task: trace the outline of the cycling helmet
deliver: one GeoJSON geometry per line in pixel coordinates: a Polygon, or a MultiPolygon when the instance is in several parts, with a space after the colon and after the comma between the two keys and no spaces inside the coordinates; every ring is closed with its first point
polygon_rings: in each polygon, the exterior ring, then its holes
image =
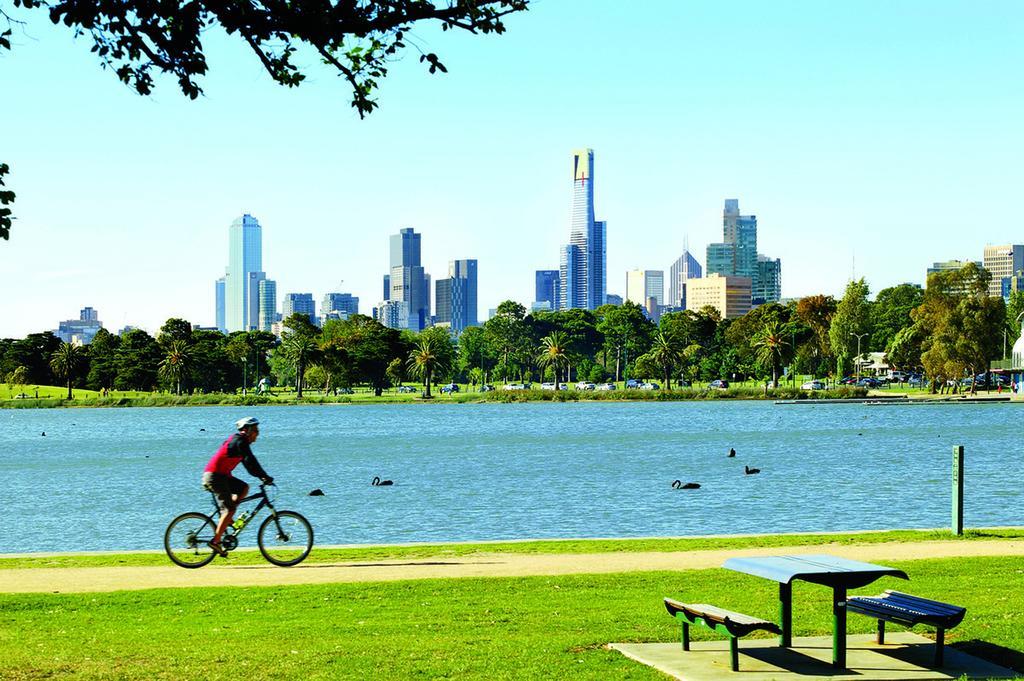
{"type": "Polygon", "coordinates": [[[254,417],[248,417],[240,419],[236,423],[236,428],[239,430],[252,426],[257,426],[260,422],[254,417]]]}

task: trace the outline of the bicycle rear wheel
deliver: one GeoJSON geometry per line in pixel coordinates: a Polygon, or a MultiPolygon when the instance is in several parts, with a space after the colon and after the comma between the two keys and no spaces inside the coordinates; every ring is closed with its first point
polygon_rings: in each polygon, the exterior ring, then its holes
{"type": "Polygon", "coordinates": [[[259,549],[266,560],[278,566],[294,566],[306,558],[310,552],[313,544],[313,531],[309,522],[300,513],[289,511],[279,511],[274,515],[269,516],[260,526],[257,538],[259,549]]]}
{"type": "Polygon", "coordinates": [[[183,514],[171,521],[165,533],[164,546],[168,557],[177,565],[187,568],[199,568],[211,562],[216,554],[208,544],[213,538],[216,526],[211,518],[201,513],[192,512],[183,514]]]}

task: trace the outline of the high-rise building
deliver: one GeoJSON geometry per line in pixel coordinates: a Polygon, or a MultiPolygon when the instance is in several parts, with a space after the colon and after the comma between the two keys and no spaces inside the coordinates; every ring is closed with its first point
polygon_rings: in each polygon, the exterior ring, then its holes
{"type": "Polygon", "coordinates": [[[421,262],[421,236],[411,228],[405,228],[390,237],[389,261],[390,273],[385,278],[385,285],[389,287],[384,300],[405,304],[408,309],[405,315],[389,314],[388,319],[407,319],[407,325],[402,327],[417,331],[425,329],[430,319],[430,279],[423,269],[421,262]]]}
{"type": "Polygon", "coordinates": [[[704,274],[701,266],[688,250],[684,248],[683,254],[673,263],[670,269],[669,290],[667,305],[684,309],[686,308],[686,280],[693,278],[699,278],[704,274]]]}
{"type": "Polygon", "coordinates": [[[614,305],[619,306],[623,305],[623,298],[616,294],[606,294],[606,304],[614,305]]]}
{"type": "Polygon", "coordinates": [[[271,331],[274,323],[278,320],[276,300],[277,298],[277,290],[276,281],[263,278],[265,279],[259,280],[258,287],[259,309],[258,314],[258,330],[269,332],[271,331]]]}
{"type": "Polygon", "coordinates": [[[349,293],[326,293],[321,304],[321,315],[325,320],[329,318],[336,318],[345,319],[353,315],[358,314],[359,298],[349,293]]]}
{"type": "Polygon", "coordinates": [[[215,317],[216,321],[215,326],[223,333],[227,333],[226,320],[226,278],[223,277],[215,281],[215,317]]]}
{"type": "Polygon", "coordinates": [[[405,329],[409,328],[409,304],[404,302],[391,300],[384,300],[375,310],[375,318],[383,325],[390,328],[399,329],[405,329]]]}
{"type": "Polygon", "coordinates": [[[983,263],[979,261],[956,260],[940,261],[934,262],[931,266],[926,269],[926,285],[927,283],[927,277],[932,274],[953,270],[958,271],[971,262],[978,268],[983,268],[983,263]]]}
{"type": "Polygon", "coordinates": [[[1024,245],[1013,244],[1005,245],[985,245],[983,259],[983,266],[991,273],[991,279],[989,283],[989,296],[1002,296],[1003,279],[1016,275],[1020,270],[1024,270],[1024,245]]]}
{"type": "Polygon", "coordinates": [[[560,274],[558,270],[537,270],[535,273],[535,293],[534,304],[546,302],[549,304],[548,309],[555,310],[560,308],[560,297],[561,293],[560,274]]]}
{"type": "Polygon", "coordinates": [[[724,319],[731,319],[741,317],[751,310],[751,278],[726,276],[711,272],[706,277],[687,280],[687,310],[697,311],[707,306],[715,308],[724,319]]]}
{"type": "Polygon", "coordinates": [[[573,152],[573,188],[569,244],[562,248],[560,262],[560,309],[580,308],[595,309],[605,303],[606,294],[607,268],[606,222],[595,220],[594,201],[594,155],[592,149],[584,149],[573,152]]]}
{"type": "Polygon", "coordinates": [[[102,323],[98,320],[98,313],[93,307],[85,307],[80,312],[79,319],[60,321],[54,334],[64,342],[79,345],[88,345],[102,327],[102,323]]]}
{"type": "Polygon", "coordinates": [[[664,272],[660,270],[635,270],[627,272],[626,291],[625,299],[645,307],[649,298],[654,298],[658,306],[664,305],[664,272]]]}
{"type": "Polygon", "coordinates": [[[452,260],[449,266],[449,280],[451,284],[451,328],[453,333],[459,333],[467,327],[478,325],[478,261],[474,259],[452,260]]]}
{"type": "Polygon", "coordinates": [[[257,285],[265,276],[251,276],[252,272],[262,274],[262,228],[253,216],[246,214],[233,222],[229,228],[229,258],[225,282],[225,326],[228,332],[245,331],[255,328],[258,322],[258,291],[250,289],[253,284],[257,285]]]}
{"type": "Polygon", "coordinates": [[[781,297],[781,259],[775,259],[759,254],[757,262],[757,276],[754,281],[752,292],[752,302],[753,306],[778,302],[781,297]]]}
{"type": "Polygon", "coordinates": [[[435,324],[450,324],[452,320],[452,278],[438,279],[434,286],[435,292],[435,324]]]}
{"type": "Polygon", "coordinates": [[[289,293],[285,295],[282,307],[282,315],[284,320],[296,313],[307,315],[313,324],[317,324],[317,320],[315,312],[315,304],[312,293],[289,293]]]}
{"type": "Polygon", "coordinates": [[[757,216],[742,216],[739,211],[738,199],[726,199],[723,214],[723,242],[707,245],[707,274],[717,273],[726,276],[737,276],[749,278],[753,281],[756,277],[757,267],[757,216]]]}

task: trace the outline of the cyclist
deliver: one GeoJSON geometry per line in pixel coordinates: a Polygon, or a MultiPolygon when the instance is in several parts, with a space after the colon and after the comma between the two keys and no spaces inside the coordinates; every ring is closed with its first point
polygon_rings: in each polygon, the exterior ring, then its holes
{"type": "Polygon", "coordinates": [[[250,445],[255,442],[259,434],[259,421],[253,417],[247,417],[236,422],[237,432],[227,439],[208,462],[202,477],[202,486],[214,494],[221,514],[214,536],[209,545],[219,556],[226,557],[227,553],[220,541],[223,534],[232,521],[238,502],[248,494],[249,486],[244,482],[230,475],[238,463],[242,463],[248,473],[258,478],[266,485],[272,484],[273,480],[260,465],[251,451],[250,445]]]}

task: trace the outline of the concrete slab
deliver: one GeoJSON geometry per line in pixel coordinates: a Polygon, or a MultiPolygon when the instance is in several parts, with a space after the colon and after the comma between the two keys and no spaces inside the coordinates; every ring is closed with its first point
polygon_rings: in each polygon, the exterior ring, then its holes
{"type": "Polygon", "coordinates": [[[794,638],[792,649],[779,648],[776,639],[740,639],[739,672],[731,672],[729,664],[728,639],[691,642],[691,651],[683,652],[680,643],[611,643],[610,647],[637,661],[683,681],[702,681],[732,678],[751,681],[786,680],[810,681],[814,680],[903,681],[972,678],[986,679],[1019,678],[1015,672],[947,646],[944,653],[946,666],[938,670],[930,668],[934,653],[934,641],[911,632],[886,632],[886,644],[879,646],[874,640],[874,635],[848,635],[847,670],[836,670],[831,667],[832,637],[794,638]]]}

